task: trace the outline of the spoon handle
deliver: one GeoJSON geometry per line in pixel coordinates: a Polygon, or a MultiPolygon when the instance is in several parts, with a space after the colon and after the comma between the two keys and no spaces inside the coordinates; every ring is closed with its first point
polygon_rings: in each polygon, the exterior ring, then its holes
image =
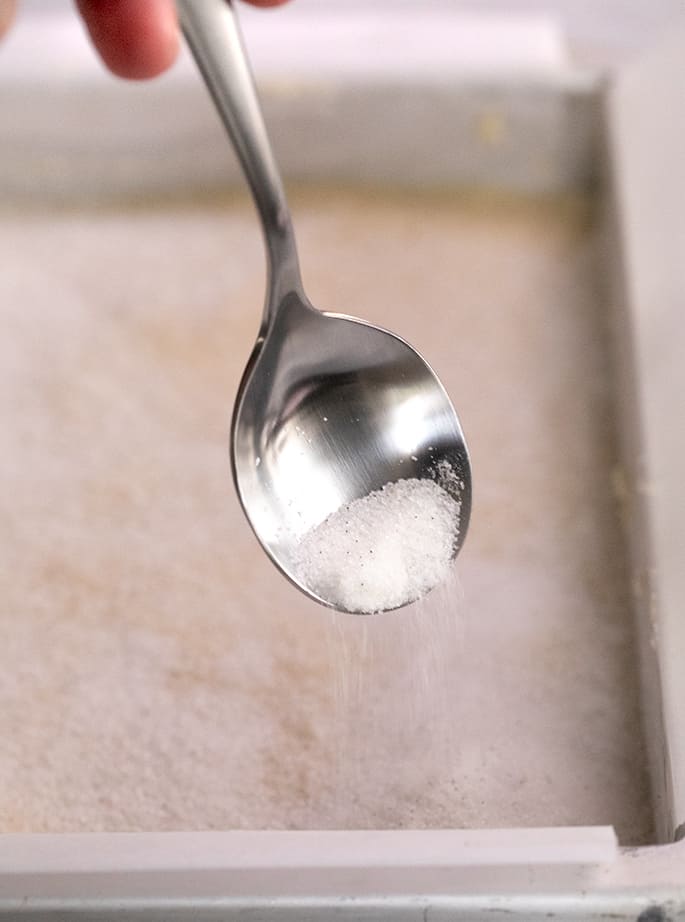
{"type": "Polygon", "coordinates": [[[234,147],[253,196],[260,217],[266,245],[268,266],[268,295],[262,330],[268,326],[272,312],[284,295],[293,290],[301,292],[301,284],[295,239],[284,189],[269,141],[249,65],[231,0],[176,0],[182,30],[234,147]]]}

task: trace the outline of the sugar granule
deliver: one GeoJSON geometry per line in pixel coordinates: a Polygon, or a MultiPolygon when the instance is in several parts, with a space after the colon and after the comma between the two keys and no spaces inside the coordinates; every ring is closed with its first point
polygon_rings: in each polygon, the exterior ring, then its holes
{"type": "Polygon", "coordinates": [[[430,479],[402,479],[345,505],[303,536],[297,550],[296,576],[320,597],[340,609],[364,614],[397,608],[420,598],[445,579],[448,573],[458,532],[460,505],[442,486],[430,479]]]}

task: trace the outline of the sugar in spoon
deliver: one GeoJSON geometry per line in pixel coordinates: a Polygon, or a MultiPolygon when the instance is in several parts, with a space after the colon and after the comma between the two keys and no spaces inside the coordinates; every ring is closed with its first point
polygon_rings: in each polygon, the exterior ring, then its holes
{"type": "MultiPolygon", "coordinates": [[[[297,588],[324,605],[354,612],[371,610],[341,596],[334,584],[320,585],[302,567],[298,549],[303,538],[335,512],[399,480],[437,480],[454,500],[455,524],[450,556],[456,556],[466,536],[471,506],[471,475],[469,457],[457,415],[438,378],[421,356],[398,336],[359,319],[315,310],[304,293],[288,204],[268,138],[231,0],[177,0],[181,27],[239,158],[261,221],[267,255],[267,287],[264,311],[257,340],[241,381],[232,418],[230,450],[234,480],[242,508],[258,540],[272,561],[297,588]]],[[[398,602],[381,603],[373,610],[397,607],[398,602]]]]}

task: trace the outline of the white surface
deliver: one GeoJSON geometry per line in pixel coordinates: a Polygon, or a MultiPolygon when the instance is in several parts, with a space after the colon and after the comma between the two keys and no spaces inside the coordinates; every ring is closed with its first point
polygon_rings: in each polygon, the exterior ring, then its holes
{"type": "MultiPolygon", "coordinates": [[[[454,0],[421,0],[420,7],[422,13],[435,16],[467,15],[480,19],[498,17],[548,21],[565,36],[574,58],[600,68],[611,67],[624,63],[655,42],[685,16],[682,0],[604,0],[600,3],[574,0],[454,0]]],[[[294,0],[290,15],[300,17],[344,17],[348,24],[372,14],[392,15],[418,12],[416,0],[294,0]]],[[[71,16],[70,0],[22,0],[22,18],[37,14],[49,14],[59,8],[71,16]]],[[[400,60],[406,49],[403,43],[394,50],[400,60]]],[[[240,3],[242,14],[247,17],[253,13],[240,3]]],[[[286,12],[278,9],[273,15],[280,19],[286,12]]],[[[505,49],[505,55],[517,54],[511,49],[505,49]]],[[[469,56],[474,52],[467,50],[469,56]]]]}
{"type": "Polygon", "coordinates": [[[652,628],[648,641],[655,650],[660,672],[660,696],[667,742],[655,767],[657,788],[667,788],[669,835],[685,823],[685,484],[682,471],[685,454],[685,194],[685,82],[683,78],[685,28],[663,43],[615,82],[609,103],[612,155],[621,232],[627,304],[625,309],[632,339],[632,359],[636,365],[636,410],[643,443],[631,471],[633,508],[643,506],[644,518],[633,518],[633,526],[647,530],[637,538],[649,556],[636,573],[637,606],[652,628]]]}
{"type": "Polygon", "coordinates": [[[34,873],[38,867],[45,874],[70,873],[79,867],[92,873],[226,868],[232,864],[235,871],[316,868],[320,870],[346,868],[389,869],[501,867],[516,867],[533,864],[582,866],[612,863],[619,854],[613,829],[605,827],[575,827],[554,829],[431,830],[385,831],[319,831],[243,832],[93,835],[0,835],[0,897],[6,897],[9,875],[34,873]]]}
{"type": "MultiPolygon", "coordinates": [[[[568,66],[559,30],[549,18],[466,13],[456,6],[426,10],[403,6],[392,16],[382,16],[376,7],[347,14],[293,3],[272,12],[241,7],[248,49],[255,65],[269,128],[285,178],[355,182],[502,186],[546,193],[585,185],[592,170],[594,120],[588,98],[595,79],[568,66]]],[[[145,84],[117,81],[103,70],[70,8],[65,12],[22,17],[0,51],[0,198],[6,202],[82,201],[203,192],[241,181],[232,152],[198,75],[187,56],[165,77],[145,84]]]]}
{"type": "Polygon", "coordinates": [[[680,872],[685,860],[685,845],[617,854],[612,831],[601,828],[480,831],[226,833],[95,836],[0,836],[0,910],[13,918],[42,919],[50,912],[85,913],[91,922],[125,913],[127,920],[202,922],[251,918],[295,922],[333,919],[474,922],[501,918],[579,920],[606,919],[633,921],[637,918],[678,922],[685,917],[685,889],[680,872]]]}
{"type": "MultiPolygon", "coordinates": [[[[381,79],[406,82],[474,77],[548,77],[566,65],[565,50],[556,20],[541,13],[534,15],[464,11],[455,6],[442,8],[399,7],[389,16],[386,8],[371,5],[353,10],[331,7],[320,10],[297,2],[271,13],[241,5],[240,16],[247,48],[258,78],[282,81],[285,91],[289,81],[342,79],[365,82],[381,79]]],[[[47,7],[40,15],[19,17],[0,54],[0,80],[3,86],[38,86],[43,93],[47,83],[94,83],[112,80],[97,59],[72,8],[47,7]]],[[[185,50],[172,72],[157,82],[195,79],[195,70],[185,50]]]]}

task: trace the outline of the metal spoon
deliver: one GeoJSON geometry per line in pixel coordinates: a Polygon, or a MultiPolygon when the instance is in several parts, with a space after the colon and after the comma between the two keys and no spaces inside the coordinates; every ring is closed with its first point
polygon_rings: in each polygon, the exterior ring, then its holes
{"type": "Polygon", "coordinates": [[[471,479],[469,459],[458,418],[440,382],[425,361],[402,339],[369,323],[342,315],[318,312],[309,302],[303,290],[290,214],[279,173],[270,147],[232,4],[227,0],[177,0],[182,29],[238,155],[258,211],[265,239],[268,270],[266,302],[257,341],[244,373],[235,404],[231,434],[231,458],[235,484],[245,514],[266,553],[295,586],[322,604],[340,609],[339,600],[323,597],[297,573],[297,544],[303,535],[340,507],[402,478],[435,478],[439,470],[450,469],[454,476],[444,485],[461,503],[459,527],[453,550],[455,557],[466,535],[471,505],[471,479]]]}

